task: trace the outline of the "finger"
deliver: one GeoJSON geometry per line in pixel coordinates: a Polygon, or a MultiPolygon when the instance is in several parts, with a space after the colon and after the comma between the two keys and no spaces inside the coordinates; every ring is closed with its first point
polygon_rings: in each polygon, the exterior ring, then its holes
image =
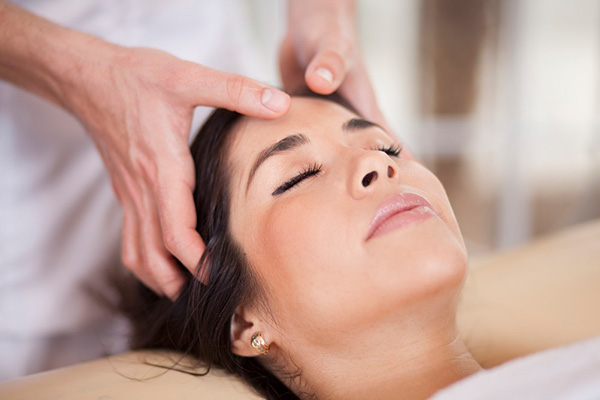
{"type": "Polygon", "coordinates": [[[115,174],[113,180],[115,188],[119,191],[123,210],[122,243],[122,263],[141,281],[158,295],[163,296],[164,294],[156,280],[146,271],[144,255],[142,253],[142,246],[140,226],[140,219],[137,212],[143,208],[143,202],[142,198],[139,194],[140,190],[139,186],[126,169],[121,168],[121,174],[115,174]]]}
{"type": "Polygon", "coordinates": [[[284,92],[244,76],[215,70],[200,65],[201,70],[198,77],[198,86],[190,85],[192,90],[190,94],[195,105],[224,108],[247,115],[265,118],[277,118],[286,113],[290,106],[290,97],[284,92]]]}
{"type": "Polygon", "coordinates": [[[389,130],[389,127],[377,103],[376,96],[364,65],[358,64],[347,76],[339,90],[340,95],[350,102],[354,108],[358,111],[361,116],[380,125],[389,130]]]}
{"type": "Polygon", "coordinates": [[[114,191],[123,209],[123,221],[121,231],[121,260],[123,265],[148,287],[152,289],[157,295],[162,296],[163,294],[159,287],[153,279],[145,273],[140,248],[140,239],[139,220],[136,213],[135,200],[139,196],[132,196],[132,192],[135,192],[134,182],[128,172],[124,169],[120,163],[110,158],[110,163],[107,164],[111,173],[111,183],[114,191]],[[120,173],[116,172],[118,169],[120,173]]]}
{"type": "MultiPolygon", "coordinates": [[[[174,290],[164,283],[172,280],[169,276],[165,277],[155,271],[163,269],[165,264],[172,263],[171,269],[178,272],[172,260],[160,254],[160,249],[157,256],[156,246],[152,246],[153,223],[159,225],[158,218],[153,218],[156,214],[156,210],[148,194],[148,190],[144,181],[146,177],[142,172],[141,179],[137,179],[116,159],[115,164],[120,173],[115,175],[115,179],[123,200],[124,218],[122,232],[122,257],[124,265],[129,269],[148,287],[160,296],[167,295],[172,297],[174,290]]],[[[168,253],[163,248],[163,254],[168,253]]]]}
{"type": "Polygon", "coordinates": [[[166,249],[178,259],[192,274],[196,274],[197,267],[205,247],[204,242],[196,230],[196,211],[193,196],[192,186],[177,177],[165,177],[159,193],[157,205],[162,231],[162,236],[166,249]]]}
{"type": "Polygon", "coordinates": [[[151,192],[147,190],[144,197],[144,210],[145,214],[142,223],[141,245],[145,270],[151,280],[155,282],[163,293],[173,300],[176,299],[184,283],[184,277],[178,269],[174,259],[164,246],[162,238],[162,233],[156,205],[151,192]]]}
{"type": "Polygon", "coordinates": [[[159,286],[151,276],[146,273],[143,267],[142,257],[140,253],[140,249],[141,245],[140,240],[139,223],[134,211],[130,207],[124,208],[122,232],[122,263],[133,273],[148,287],[160,296],[164,295],[159,286]]]}
{"type": "Polygon", "coordinates": [[[291,37],[288,33],[281,44],[279,50],[279,63],[281,79],[285,89],[289,93],[293,93],[305,86],[304,77],[305,70],[301,65],[294,50],[293,42],[291,37]]]}
{"type": "Polygon", "coordinates": [[[352,63],[349,57],[342,52],[333,48],[327,47],[322,50],[318,51],[309,64],[306,70],[305,77],[307,86],[313,91],[320,94],[330,94],[337,90],[345,79],[348,70],[352,69],[352,63]]]}

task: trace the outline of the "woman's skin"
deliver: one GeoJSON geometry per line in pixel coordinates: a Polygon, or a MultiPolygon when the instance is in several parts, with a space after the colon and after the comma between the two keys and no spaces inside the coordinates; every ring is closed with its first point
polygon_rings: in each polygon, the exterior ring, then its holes
{"type": "Polygon", "coordinates": [[[261,332],[272,350],[261,359],[298,393],[314,393],[319,398],[369,399],[426,398],[438,390],[481,369],[458,336],[456,325],[457,302],[466,275],[467,259],[464,243],[443,187],[434,175],[415,161],[387,154],[382,150],[400,144],[378,126],[348,121],[359,117],[341,106],[324,100],[293,97],[290,111],[282,118],[272,121],[244,117],[234,129],[229,150],[231,186],[231,232],[245,253],[266,294],[266,306],[258,301],[240,306],[233,321],[233,352],[243,356],[256,356],[249,339],[256,332],[261,332]],[[422,209],[423,216],[395,228],[382,229],[369,238],[371,222],[380,206],[395,194],[415,193],[429,202],[432,210],[422,209]],[[256,160],[267,149],[290,135],[295,137],[290,148],[274,152],[257,168],[256,160]],[[306,170],[313,174],[285,192],[280,186],[306,170]],[[287,377],[301,371],[300,379],[287,377]]]}

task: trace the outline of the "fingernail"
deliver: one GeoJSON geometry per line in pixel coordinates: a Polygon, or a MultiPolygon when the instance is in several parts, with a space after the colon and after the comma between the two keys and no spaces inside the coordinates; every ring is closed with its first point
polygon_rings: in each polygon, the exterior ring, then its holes
{"type": "Polygon", "coordinates": [[[330,84],[333,84],[333,74],[329,69],[322,67],[320,67],[315,70],[315,74],[316,74],[322,78],[330,84]]]}
{"type": "Polygon", "coordinates": [[[275,112],[281,111],[285,106],[289,97],[285,93],[266,88],[268,89],[264,89],[261,100],[262,104],[267,108],[275,112]]]}

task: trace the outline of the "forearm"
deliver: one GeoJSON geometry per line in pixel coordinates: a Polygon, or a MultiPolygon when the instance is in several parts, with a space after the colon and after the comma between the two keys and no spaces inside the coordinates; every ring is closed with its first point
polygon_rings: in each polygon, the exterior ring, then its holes
{"type": "Polygon", "coordinates": [[[5,1],[0,1],[0,79],[8,81],[40,96],[70,111],[69,98],[69,89],[77,84],[77,80],[85,79],[86,67],[112,52],[114,47],[92,36],[60,26],[5,1]]]}

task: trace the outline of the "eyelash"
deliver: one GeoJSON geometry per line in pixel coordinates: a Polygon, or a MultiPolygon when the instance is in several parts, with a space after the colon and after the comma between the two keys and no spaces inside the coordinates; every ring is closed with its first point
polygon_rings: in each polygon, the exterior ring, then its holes
{"type": "MultiPolygon", "coordinates": [[[[272,192],[272,196],[278,196],[291,189],[304,180],[310,177],[319,175],[322,171],[322,164],[315,163],[310,166],[306,168],[299,174],[291,178],[285,182],[272,192]]],[[[374,150],[381,151],[392,157],[397,157],[401,154],[402,148],[400,145],[393,144],[389,146],[383,146],[372,149],[374,150]]]]}
{"type": "Polygon", "coordinates": [[[392,157],[399,157],[402,151],[402,147],[398,145],[394,144],[393,144],[389,146],[381,146],[373,150],[375,150],[382,151],[383,152],[392,157]]]}
{"type": "Polygon", "coordinates": [[[322,170],[322,164],[315,163],[310,166],[306,168],[299,174],[291,178],[284,183],[275,190],[272,194],[274,197],[281,194],[292,188],[305,179],[314,176],[318,175],[322,170]]]}

